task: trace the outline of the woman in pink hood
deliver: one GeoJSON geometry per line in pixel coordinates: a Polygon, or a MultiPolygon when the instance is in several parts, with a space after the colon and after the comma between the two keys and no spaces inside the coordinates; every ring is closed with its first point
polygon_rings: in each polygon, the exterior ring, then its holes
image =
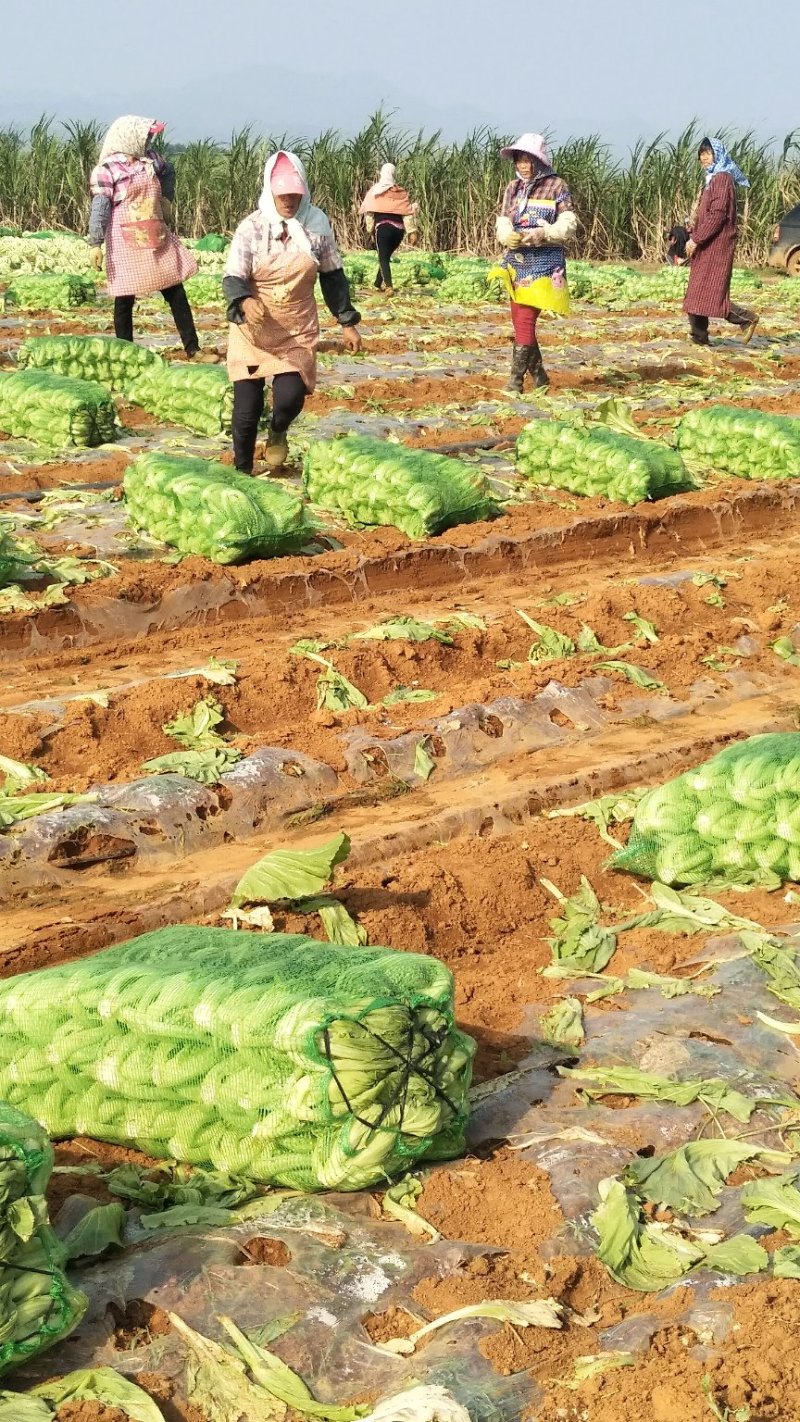
{"type": "Polygon", "coordinates": [[[569,310],[565,245],[576,235],[577,223],[567,183],[553,170],[544,136],[528,132],[500,151],[502,156],[513,161],[517,174],[506,188],[496,226],[497,238],[505,250],[502,258],[491,274],[502,279],[510,297],[514,342],[509,390],[522,394],[526,372],[530,374],[536,387],[546,387],[549,382],[537,338],[537,320],[543,309],[565,316],[569,310]]]}
{"type": "Polygon", "coordinates": [[[408,192],[397,183],[395,165],[387,162],[382,168],[378,181],[370,188],[361,204],[360,213],[366,220],[367,230],[370,236],[374,234],[379,263],[379,269],[375,283],[375,287],[389,297],[393,296],[391,261],[392,256],[407,234],[411,245],[417,245],[416,216],[418,204],[412,202],[408,192]]]}

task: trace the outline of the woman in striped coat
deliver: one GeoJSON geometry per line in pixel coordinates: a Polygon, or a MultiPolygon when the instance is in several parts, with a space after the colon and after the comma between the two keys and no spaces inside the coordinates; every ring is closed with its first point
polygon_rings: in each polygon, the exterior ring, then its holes
{"type": "Polygon", "coordinates": [[[742,340],[749,342],[759,321],[755,313],[730,301],[730,289],[738,230],[736,196],[736,185],[749,188],[749,182],[720,141],[705,138],[697,154],[705,173],[705,188],[690,228],[690,239],[686,246],[686,255],[692,265],[683,309],[688,314],[692,341],[700,345],[709,345],[709,318],[721,318],[742,329],[742,340]]]}

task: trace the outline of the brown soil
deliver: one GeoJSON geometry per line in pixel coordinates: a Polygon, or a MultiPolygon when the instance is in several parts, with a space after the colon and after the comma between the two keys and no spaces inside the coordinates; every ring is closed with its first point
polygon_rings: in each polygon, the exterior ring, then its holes
{"type": "Polygon", "coordinates": [[[87,1400],[76,1402],[69,1402],[62,1405],[56,1413],[56,1422],[128,1422],[129,1414],[117,1407],[109,1407],[100,1402],[87,1400]]]}
{"type": "Polygon", "coordinates": [[[262,1237],[256,1236],[246,1241],[242,1246],[241,1263],[252,1266],[259,1265],[268,1265],[274,1267],[286,1267],[292,1260],[292,1254],[284,1242],[278,1238],[262,1237]]]}
{"type": "Polygon", "coordinates": [[[422,1320],[414,1317],[403,1308],[392,1307],[381,1313],[368,1313],[362,1320],[363,1326],[373,1344],[379,1346],[398,1338],[409,1338],[422,1324],[422,1320]]]}
{"type": "Polygon", "coordinates": [[[155,1338],[163,1336],[170,1332],[172,1326],[166,1313],[161,1309],[142,1300],[136,1299],[128,1303],[124,1309],[112,1303],[109,1307],[116,1324],[114,1335],[114,1346],[121,1351],[129,1351],[148,1344],[155,1338]]]}
{"type": "Polygon", "coordinates": [[[0,463],[0,492],[9,494],[52,489],[75,484],[113,484],[121,481],[132,454],[127,450],[120,450],[86,459],[75,458],[63,463],[47,463],[8,467],[0,463]]]}

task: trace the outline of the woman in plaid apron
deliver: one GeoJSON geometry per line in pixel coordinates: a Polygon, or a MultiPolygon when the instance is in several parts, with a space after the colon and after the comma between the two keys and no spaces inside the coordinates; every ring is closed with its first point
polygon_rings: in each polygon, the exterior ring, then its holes
{"type": "Polygon", "coordinates": [[[742,340],[749,343],[759,321],[755,312],[730,302],[730,289],[738,230],[735,186],[749,187],[749,182],[720,141],[705,138],[697,155],[705,171],[705,188],[690,227],[690,239],[685,249],[690,263],[690,276],[683,308],[688,316],[692,341],[700,345],[709,345],[709,318],[721,318],[742,329],[742,340]]]}
{"type": "Polygon", "coordinates": [[[91,176],[92,203],[89,226],[89,244],[95,249],[94,266],[101,268],[103,243],[105,248],[108,293],[114,298],[114,327],[117,338],[133,341],[133,312],[136,297],[161,292],[169,305],[188,358],[198,358],[199,340],[183,282],[197,271],[197,263],[169,229],[175,182],[174,168],[164,158],[147,148],[151,138],[164,130],[164,124],[139,116],[124,116],[112,124],[105,138],[98,163],[91,176]]]}
{"type": "Polygon", "coordinates": [[[233,439],[235,468],[252,474],[259,425],[264,409],[266,380],[272,384],[272,411],[265,461],[269,470],[281,469],[288,455],[287,432],[315,388],[320,327],[314,292],[318,276],[326,305],[342,326],[346,348],[355,353],[362,347],[357,327],[361,315],[352,307],[349,286],[327,216],[311,203],[303,165],[294,153],[278,152],[268,160],[258,210],[244,219],[234,234],[223,284],[229,323],[227,369],[234,388],[233,439]]]}
{"type": "Polygon", "coordinates": [[[510,298],[514,338],[511,376],[507,389],[522,393],[525,374],[529,372],[536,387],[545,387],[549,383],[536,335],[538,316],[543,309],[565,316],[569,310],[569,295],[567,286],[565,244],[575,235],[577,224],[571,196],[565,181],[553,171],[544,136],[527,132],[500,153],[515,162],[516,176],[506,189],[496,227],[498,242],[506,249],[500,263],[489,274],[503,281],[510,298]]]}

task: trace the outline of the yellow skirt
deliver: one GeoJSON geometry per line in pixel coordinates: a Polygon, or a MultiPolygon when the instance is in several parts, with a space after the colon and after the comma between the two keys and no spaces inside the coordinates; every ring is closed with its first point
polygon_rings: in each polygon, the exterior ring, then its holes
{"type": "Polygon", "coordinates": [[[550,277],[541,277],[532,283],[524,286],[515,286],[507,267],[494,266],[487,275],[487,281],[500,281],[506,290],[511,301],[538,309],[551,311],[560,316],[566,316],[570,310],[570,300],[568,287],[565,279],[563,286],[556,286],[550,277]]]}

